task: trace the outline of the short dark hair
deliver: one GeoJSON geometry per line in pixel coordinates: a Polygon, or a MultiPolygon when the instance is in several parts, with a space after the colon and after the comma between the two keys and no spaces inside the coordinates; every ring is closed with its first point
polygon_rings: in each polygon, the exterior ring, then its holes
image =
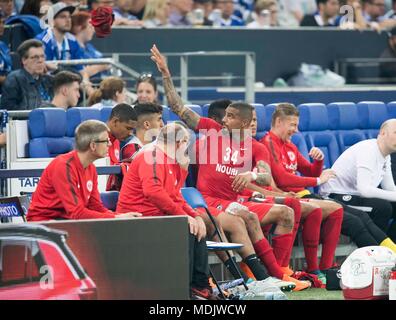
{"type": "Polygon", "coordinates": [[[75,82],[81,83],[82,79],[80,75],[73,72],[67,71],[61,71],[56,74],[53,79],[53,89],[55,93],[63,86],[65,85],[69,85],[75,82]]]}
{"type": "Polygon", "coordinates": [[[251,105],[247,103],[239,102],[235,102],[231,104],[227,107],[231,107],[237,109],[239,112],[240,117],[244,120],[248,120],[250,124],[250,121],[251,123],[253,117],[253,113],[254,107],[251,105]]]}
{"type": "Polygon", "coordinates": [[[139,103],[134,106],[134,109],[136,113],[137,119],[140,119],[138,118],[145,115],[158,114],[162,114],[163,108],[161,105],[154,103],[139,103]]]}
{"type": "Polygon", "coordinates": [[[330,0],[316,0],[317,5],[319,8],[319,4],[325,4],[330,0]]]}
{"type": "Polygon", "coordinates": [[[43,48],[43,43],[40,41],[36,39],[30,39],[23,42],[20,45],[17,49],[17,52],[20,58],[27,58],[27,55],[30,48],[43,48]]]}
{"type": "Polygon", "coordinates": [[[116,117],[117,118],[122,122],[136,121],[137,117],[135,109],[130,105],[125,103],[120,103],[113,107],[112,111],[110,115],[109,120],[110,120],[116,117]]]}
{"type": "Polygon", "coordinates": [[[232,105],[232,101],[228,99],[220,99],[214,101],[209,105],[208,112],[208,117],[213,119],[217,118],[221,120],[224,116],[225,110],[231,103],[232,105]]]}
{"type": "Polygon", "coordinates": [[[289,116],[295,116],[299,117],[299,111],[295,106],[294,104],[288,103],[279,103],[276,107],[274,112],[272,115],[272,120],[271,125],[274,126],[277,118],[281,118],[289,116]]]}

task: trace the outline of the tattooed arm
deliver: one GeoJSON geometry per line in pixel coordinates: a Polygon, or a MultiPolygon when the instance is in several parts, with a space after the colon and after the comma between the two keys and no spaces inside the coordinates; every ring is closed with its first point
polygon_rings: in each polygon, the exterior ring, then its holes
{"type": "Polygon", "coordinates": [[[151,49],[151,58],[156,64],[159,71],[161,72],[163,80],[163,84],[168,103],[172,111],[178,115],[186,124],[190,129],[194,130],[197,128],[200,118],[198,114],[189,108],[184,106],[183,102],[181,98],[177,92],[172,80],[171,75],[169,70],[164,56],[163,56],[155,45],[151,49]]]}
{"type": "Polygon", "coordinates": [[[263,186],[267,186],[271,185],[272,179],[271,170],[268,164],[265,162],[261,160],[257,162],[256,168],[257,166],[257,178],[255,181],[258,185],[263,186]]]}

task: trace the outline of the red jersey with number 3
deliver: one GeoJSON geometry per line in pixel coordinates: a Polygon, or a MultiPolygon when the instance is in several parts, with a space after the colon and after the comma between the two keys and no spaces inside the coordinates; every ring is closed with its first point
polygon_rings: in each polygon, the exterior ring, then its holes
{"type": "Polygon", "coordinates": [[[238,194],[232,190],[232,186],[233,177],[240,173],[251,171],[259,160],[269,163],[269,156],[265,146],[248,136],[244,141],[239,142],[230,138],[230,133],[224,129],[218,123],[211,119],[202,117],[200,120],[196,129],[202,132],[202,137],[196,141],[196,160],[198,164],[198,174],[197,189],[205,196],[219,198],[227,200],[238,200],[238,194]],[[206,132],[201,131],[206,130],[206,132]]]}

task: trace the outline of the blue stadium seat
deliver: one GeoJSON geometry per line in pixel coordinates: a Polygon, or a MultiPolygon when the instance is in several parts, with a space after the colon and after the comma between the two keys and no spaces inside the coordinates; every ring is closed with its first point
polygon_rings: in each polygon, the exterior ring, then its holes
{"type": "Polygon", "coordinates": [[[306,139],[308,150],[315,146],[321,149],[325,156],[324,165],[325,168],[330,168],[338,157],[340,153],[336,137],[334,132],[328,130],[329,125],[328,118],[327,109],[325,105],[320,103],[308,103],[299,105],[298,107],[300,114],[299,130],[302,132],[306,139]]]}
{"type": "MultiPolygon", "coordinates": [[[[200,106],[198,105],[186,105],[184,106],[188,107],[197,113],[201,116],[202,116],[202,110],[200,106]]],[[[168,121],[180,121],[180,120],[179,116],[174,113],[174,112],[169,109],[169,117],[168,121]]]]}
{"type": "Polygon", "coordinates": [[[211,104],[206,104],[202,106],[202,114],[205,118],[206,117],[208,116],[208,112],[209,106],[211,104]]]}
{"type": "Polygon", "coordinates": [[[332,103],[327,106],[329,121],[329,128],[335,131],[337,139],[339,146],[340,153],[344,152],[348,148],[358,142],[366,139],[364,132],[358,129],[355,129],[359,127],[359,118],[357,106],[351,102],[339,102],[335,103],[332,103]]]}
{"type": "Polygon", "coordinates": [[[113,107],[107,106],[100,108],[100,119],[101,121],[106,123],[109,119],[112,111],[113,109],[113,107]]]}
{"type": "Polygon", "coordinates": [[[393,101],[387,104],[388,116],[389,120],[391,118],[396,118],[396,101],[393,101]]]}
{"type": "Polygon", "coordinates": [[[309,155],[308,154],[309,152],[304,135],[302,133],[298,132],[291,137],[292,142],[296,145],[300,153],[307,159],[309,159],[309,155]]]}
{"type": "Polygon", "coordinates": [[[163,109],[162,114],[162,118],[165,125],[169,120],[170,116],[170,112],[171,112],[169,108],[166,106],[162,105],[163,109]]]}
{"type": "Polygon", "coordinates": [[[256,139],[259,140],[267,133],[265,126],[266,126],[266,108],[264,105],[260,104],[256,104],[255,107],[256,112],[257,116],[257,130],[256,139]]]}
{"type": "Polygon", "coordinates": [[[272,103],[274,104],[269,104],[265,106],[266,110],[265,115],[265,130],[268,131],[272,128],[271,127],[272,115],[275,110],[275,109],[278,104],[279,103],[272,103]]]}
{"type": "Polygon", "coordinates": [[[95,108],[80,107],[76,107],[74,108],[68,109],[66,113],[67,127],[66,135],[69,137],[74,137],[76,127],[82,122],[88,120],[94,119],[95,120],[101,120],[101,114],[100,110],[95,108]]]}
{"type": "Polygon", "coordinates": [[[388,109],[386,105],[382,102],[376,101],[362,101],[357,104],[358,111],[359,117],[359,127],[364,130],[367,138],[376,138],[378,134],[380,126],[384,121],[388,119],[388,109]]]}
{"type": "Polygon", "coordinates": [[[28,126],[31,140],[29,142],[29,157],[34,158],[47,158],[54,157],[60,154],[67,153],[73,149],[73,142],[69,139],[65,137],[66,129],[66,113],[63,109],[57,108],[38,108],[40,109],[35,109],[30,112],[28,126]]]}
{"type": "Polygon", "coordinates": [[[114,211],[116,210],[119,194],[119,192],[117,191],[107,191],[105,192],[101,192],[100,194],[101,200],[104,206],[108,209],[114,211]]]}
{"type": "Polygon", "coordinates": [[[193,208],[204,208],[208,209],[206,202],[201,194],[196,188],[191,187],[187,187],[185,188],[181,188],[181,192],[186,202],[193,208]]]}

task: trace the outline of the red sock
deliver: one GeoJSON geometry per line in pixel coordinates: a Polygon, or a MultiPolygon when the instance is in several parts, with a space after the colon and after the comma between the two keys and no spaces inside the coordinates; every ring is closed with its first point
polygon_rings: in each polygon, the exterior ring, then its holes
{"type": "Polygon", "coordinates": [[[305,255],[306,260],[307,264],[307,271],[313,271],[319,269],[318,262],[318,249],[320,237],[320,230],[322,219],[322,208],[316,208],[306,217],[303,223],[303,227],[302,236],[305,255]]]}
{"type": "Polygon", "coordinates": [[[284,204],[293,209],[294,211],[294,225],[292,233],[292,238],[290,248],[285,256],[283,260],[280,264],[283,268],[289,266],[289,263],[292,252],[295,239],[299,228],[301,217],[301,205],[299,200],[298,199],[290,198],[285,198],[284,204]]]}
{"type": "Polygon", "coordinates": [[[272,246],[274,254],[279,265],[281,266],[286,256],[290,250],[290,248],[292,245],[292,237],[293,237],[292,233],[287,233],[289,234],[275,235],[272,238],[272,246]]]}
{"type": "Polygon", "coordinates": [[[257,255],[260,259],[263,264],[267,269],[269,274],[279,279],[283,279],[283,273],[280,268],[278,264],[274,255],[272,247],[271,247],[266,238],[264,238],[253,244],[255,250],[257,255]]]}
{"type": "Polygon", "coordinates": [[[332,267],[336,249],[339,239],[343,217],[343,208],[340,208],[331,213],[324,221],[321,233],[322,245],[322,254],[319,267],[320,267],[320,270],[324,270],[328,269],[332,267]]]}

